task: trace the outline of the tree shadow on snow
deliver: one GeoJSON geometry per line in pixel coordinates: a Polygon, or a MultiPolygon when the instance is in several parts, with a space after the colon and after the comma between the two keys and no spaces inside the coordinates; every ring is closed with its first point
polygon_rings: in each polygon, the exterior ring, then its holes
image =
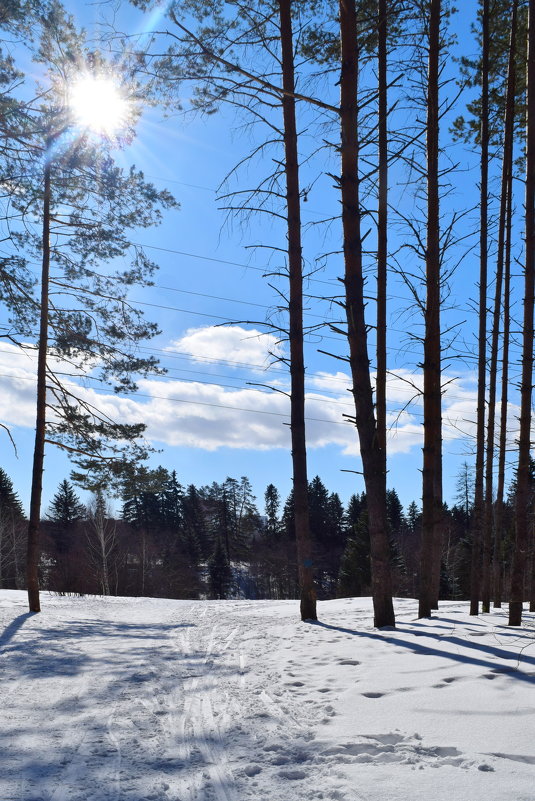
{"type": "Polygon", "coordinates": [[[18,616],[8,625],[0,635],[0,649],[7,645],[14,636],[22,627],[27,620],[32,617],[34,613],[28,612],[18,616]]]}
{"type": "Polygon", "coordinates": [[[149,659],[151,648],[156,650],[169,641],[169,635],[179,629],[191,628],[194,624],[154,624],[115,622],[101,619],[59,621],[57,626],[44,626],[32,630],[31,637],[18,640],[15,636],[32,613],[27,613],[14,619],[0,636],[1,653],[9,660],[10,667],[15,669],[19,677],[73,676],[82,672],[90,663],[93,669],[102,664],[108,664],[110,671],[119,680],[128,673],[128,664],[125,658],[127,652],[131,658],[142,655],[149,659]],[[83,644],[86,639],[95,641],[95,647],[90,651],[85,649],[83,644]],[[132,638],[132,647],[124,649],[124,641],[132,638]],[[146,645],[146,641],[151,641],[151,645],[146,645]]]}
{"type": "Polygon", "coordinates": [[[399,634],[412,635],[419,638],[423,636],[419,631],[416,635],[410,628],[398,626],[393,634],[379,631],[354,630],[318,621],[310,621],[311,625],[361,638],[377,640],[405,648],[412,653],[439,657],[459,663],[476,665],[500,673],[504,673],[513,679],[535,685],[535,672],[527,673],[522,671],[519,667],[535,666],[535,657],[527,655],[525,651],[519,652],[512,651],[502,647],[488,645],[459,637],[438,634],[428,631],[425,636],[429,639],[436,639],[476,653],[450,652],[398,636],[399,634]],[[515,665],[500,665],[500,661],[513,661],[515,665]],[[485,660],[482,655],[489,656],[485,660]]]}

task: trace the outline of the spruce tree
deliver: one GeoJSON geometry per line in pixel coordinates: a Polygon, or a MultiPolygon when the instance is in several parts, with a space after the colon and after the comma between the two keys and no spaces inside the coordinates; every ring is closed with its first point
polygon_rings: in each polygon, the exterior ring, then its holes
{"type": "Polygon", "coordinates": [[[275,539],[279,537],[281,533],[281,523],[279,515],[280,503],[280,495],[278,490],[271,482],[267,487],[265,493],[265,508],[266,522],[265,529],[266,535],[270,538],[275,539]]]}
{"type": "Polygon", "coordinates": [[[13,483],[3,468],[0,468],[0,506],[3,511],[8,512],[17,518],[22,519],[24,516],[22,504],[18,496],[13,487],[13,483]]]}
{"type": "Polygon", "coordinates": [[[210,545],[206,522],[201,495],[194,485],[189,485],[186,490],[182,503],[183,504],[184,526],[184,541],[191,544],[188,547],[198,552],[200,562],[206,560],[210,553],[210,545]]]}
{"type": "Polygon", "coordinates": [[[82,592],[81,578],[84,556],[81,552],[80,533],[79,522],[87,517],[87,510],[80,500],[70,482],[63,480],[60,484],[50,504],[46,514],[49,524],[46,528],[52,542],[52,548],[48,555],[53,564],[48,571],[48,588],[61,593],[82,592]]]}
{"type": "Polygon", "coordinates": [[[4,470],[0,467],[0,588],[18,588],[21,584],[24,549],[24,515],[22,505],[18,496],[14,491],[12,481],[4,470]]]}
{"type": "Polygon", "coordinates": [[[348,536],[346,546],[341,559],[337,593],[339,597],[349,597],[361,595],[369,591],[371,580],[370,549],[370,542],[367,511],[365,507],[358,508],[360,504],[354,495],[348,507],[348,536]]]}
{"type": "Polygon", "coordinates": [[[85,517],[86,511],[84,506],[75,492],[73,485],[64,479],[60,484],[56,493],[51,502],[47,513],[47,517],[53,524],[52,532],[58,552],[62,553],[68,551],[69,547],[69,535],[75,523],[85,517]]]}
{"type": "Polygon", "coordinates": [[[212,597],[219,599],[223,599],[227,598],[232,585],[232,574],[228,558],[226,549],[222,541],[221,537],[217,537],[213,553],[208,563],[209,581],[210,590],[212,597]]]}

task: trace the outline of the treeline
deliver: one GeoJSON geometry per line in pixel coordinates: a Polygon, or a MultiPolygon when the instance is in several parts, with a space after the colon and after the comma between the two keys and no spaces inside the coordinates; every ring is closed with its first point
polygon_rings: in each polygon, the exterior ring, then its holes
{"type": "MultiPolygon", "coordinates": [[[[62,480],[42,522],[43,548],[39,568],[42,588],[61,593],[187,598],[290,599],[299,595],[297,557],[292,492],[284,502],[274,484],[267,486],[260,511],[247,476],[199,487],[181,485],[174,470],[142,468],[123,482],[121,515],[113,517],[108,499],[99,491],[85,507],[69,480],[62,480]]],[[[370,545],[366,493],[352,495],[345,507],[337,493],[329,492],[318,475],[309,483],[308,492],[315,584],[320,599],[371,594],[370,545]]],[[[443,509],[446,522],[441,561],[441,598],[455,599],[470,597],[470,562],[473,501],[470,477],[466,468],[459,481],[459,503],[443,509]]],[[[405,511],[394,488],[388,491],[388,518],[391,566],[396,596],[416,597],[419,590],[419,558],[421,534],[421,511],[413,501],[405,511]]],[[[0,588],[23,588],[27,524],[20,501],[7,474],[0,467],[0,588]]],[[[513,533],[513,487],[506,505],[506,532],[501,559],[502,580],[508,587],[513,533]]],[[[531,584],[535,588],[534,560],[532,547],[531,584]]]]}

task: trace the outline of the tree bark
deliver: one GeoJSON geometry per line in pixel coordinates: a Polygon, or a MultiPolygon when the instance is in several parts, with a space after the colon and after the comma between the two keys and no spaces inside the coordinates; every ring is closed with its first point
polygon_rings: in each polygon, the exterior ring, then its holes
{"type": "Polygon", "coordinates": [[[39,544],[39,536],[45,442],[46,418],[46,381],[48,334],[49,277],[50,269],[50,218],[51,196],[51,155],[54,139],[50,137],[46,140],[44,175],[42,242],[41,294],[40,307],[40,321],[37,374],[36,421],[28,531],[26,573],[29,608],[30,612],[41,612],[40,602],[38,569],[40,549],[39,544]]]}
{"type": "Polygon", "coordinates": [[[516,500],[515,504],[516,534],[511,574],[511,587],[509,609],[509,626],[521,626],[522,618],[524,587],[524,578],[528,543],[530,490],[531,407],[533,374],[533,354],[534,334],[533,330],[534,312],[535,266],[535,0],[529,0],[528,47],[527,80],[526,161],[525,240],[524,303],[523,313],[521,399],[516,500]]]}
{"type": "Polygon", "coordinates": [[[529,612],[535,612],[535,530],[532,522],[530,534],[530,556],[529,563],[528,586],[529,612]]]}
{"type": "Polygon", "coordinates": [[[352,390],[355,406],[355,416],[359,439],[367,501],[371,556],[372,590],[375,627],[395,626],[392,596],[386,501],[386,479],[384,454],[378,434],[374,411],[365,317],[360,198],[358,170],[359,154],[357,93],[358,89],[358,37],[355,0],[340,0],[341,72],[340,80],[341,166],[340,180],[342,205],[343,245],[345,269],[344,279],[350,367],[353,385],[352,390]]]}
{"type": "Polygon", "coordinates": [[[426,291],[423,384],[424,439],[422,481],[422,533],[419,617],[431,617],[431,610],[438,597],[436,564],[440,557],[443,510],[442,497],[442,440],[440,296],[441,283],[440,268],[439,168],[438,158],[439,148],[439,69],[441,0],[429,0],[429,52],[426,132],[427,136],[427,236],[426,259],[426,291]]]}
{"type": "Polygon", "coordinates": [[[300,590],[300,610],[302,620],[317,620],[309,521],[307,463],[305,421],[305,380],[303,314],[303,283],[299,170],[297,140],[293,43],[291,11],[291,0],[279,0],[279,10],[281,38],[283,93],[282,100],[284,135],[288,245],[289,287],[289,311],[291,398],[291,429],[295,526],[300,590]]]}
{"type": "Polygon", "coordinates": [[[512,160],[508,180],[506,248],[504,268],[503,327],[502,365],[500,411],[500,426],[496,498],[494,514],[494,541],[492,569],[494,608],[501,608],[503,587],[502,572],[503,568],[502,559],[502,554],[505,482],[505,476],[507,441],[509,361],[510,318],[511,245],[512,222],[512,160]]]}
{"type": "Polygon", "coordinates": [[[479,298],[478,319],[479,323],[478,338],[478,375],[475,486],[472,537],[470,588],[470,615],[477,615],[479,611],[481,556],[481,545],[485,535],[484,480],[486,380],[486,329],[488,266],[488,174],[489,148],[489,0],[483,0],[482,15],[481,106],[480,143],[480,251],[479,298]]]}
{"type": "Polygon", "coordinates": [[[517,0],[512,5],[507,88],[504,133],[500,219],[500,228],[504,226],[504,280],[503,303],[503,332],[499,443],[496,499],[494,517],[494,549],[492,566],[494,607],[501,608],[502,598],[502,536],[504,501],[507,434],[507,417],[509,366],[510,308],[510,292],[512,229],[513,153],[515,105],[516,63],[517,0]]]}
{"type": "Polygon", "coordinates": [[[387,101],[388,97],[387,82],[387,0],[378,0],[378,211],[377,234],[377,318],[376,341],[376,403],[377,431],[384,462],[383,469],[386,477],[387,469],[386,419],[387,321],[387,273],[388,243],[387,231],[388,221],[388,133],[387,124],[388,114],[387,101]]]}

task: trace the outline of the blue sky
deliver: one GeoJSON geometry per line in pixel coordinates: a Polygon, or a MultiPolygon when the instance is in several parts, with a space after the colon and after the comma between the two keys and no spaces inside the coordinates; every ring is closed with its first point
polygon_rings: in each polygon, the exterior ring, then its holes
{"type": "MultiPolygon", "coordinates": [[[[283,323],[285,317],[275,312],[282,299],[269,285],[272,281],[284,294],[284,280],[265,279],[264,273],[281,267],[282,257],[264,246],[284,247],[284,230],[277,221],[228,219],[216,198],[216,190],[232,168],[255,143],[255,132],[244,131],[236,114],[226,111],[205,118],[176,115],[164,120],[156,109],[142,116],[133,146],[117,157],[126,165],[134,161],[157,186],[170,188],[182,206],[167,215],[161,227],[140,232],[137,239],[161,267],[154,287],[133,294],[132,300],[143,305],[148,318],[158,321],[163,333],[145,346],[146,352],[156,353],[168,371],[164,377],[140,381],[138,395],[120,400],[103,391],[99,401],[119,419],[147,422],[147,437],[160,452],[151,461],[177,471],[181,483],[201,485],[247,474],[262,509],[265,486],[273,481],[285,498],[291,487],[288,402],[283,394],[266,388],[287,389],[288,376],[283,364],[273,359],[288,352],[263,323],[269,318],[283,323]]],[[[324,328],[306,337],[309,478],[317,474],[346,501],[352,492],[363,490],[355,429],[341,417],[352,412],[345,363],[319,352],[346,353],[344,340],[324,328]]],[[[404,505],[421,497],[422,408],[415,391],[421,384],[421,347],[410,335],[419,333],[422,319],[404,284],[394,276],[389,287],[389,397],[391,430],[389,436],[389,486],[396,489],[404,505]]],[[[463,462],[472,460],[476,389],[473,360],[459,358],[456,351],[473,349],[475,316],[469,300],[476,296],[478,260],[475,246],[476,214],[468,214],[457,227],[458,235],[469,237],[462,247],[468,253],[454,275],[444,317],[445,328],[456,324],[457,344],[445,361],[444,477],[445,499],[454,500],[456,477],[463,462]]],[[[34,391],[32,363],[5,344],[0,345],[1,421],[10,427],[17,446],[18,457],[3,433],[1,462],[26,505],[30,489],[34,391]]],[[[312,269],[317,255],[340,249],[340,223],[318,225],[321,219],[338,214],[338,202],[326,173],[336,168],[336,162],[326,154],[304,170],[304,179],[316,179],[303,208],[305,227],[305,260],[312,269]]],[[[453,211],[462,211],[477,203],[477,161],[466,148],[447,152],[458,164],[444,208],[445,225],[453,211]]],[[[313,325],[339,312],[323,299],[339,291],[340,257],[334,254],[309,280],[306,323],[313,325]]],[[[44,508],[71,467],[66,456],[49,447],[46,456],[44,480],[44,508]]],[[[401,173],[393,175],[393,201],[406,215],[417,214],[417,204],[401,173]]],[[[240,173],[239,186],[252,186],[271,164],[267,159],[240,173]]],[[[463,47],[472,48],[466,7],[453,21],[463,47]]],[[[127,12],[121,4],[125,22],[135,33],[150,23],[138,13],[127,12]]],[[[97,6],[77,6],[87,26],[97,6]]],[[[410,253],[400,250],[396,262],[412,270],[410,253]]],[[[394,221],[392,239],[394,249],[401,242],[400,221],[394,221]]]]}

